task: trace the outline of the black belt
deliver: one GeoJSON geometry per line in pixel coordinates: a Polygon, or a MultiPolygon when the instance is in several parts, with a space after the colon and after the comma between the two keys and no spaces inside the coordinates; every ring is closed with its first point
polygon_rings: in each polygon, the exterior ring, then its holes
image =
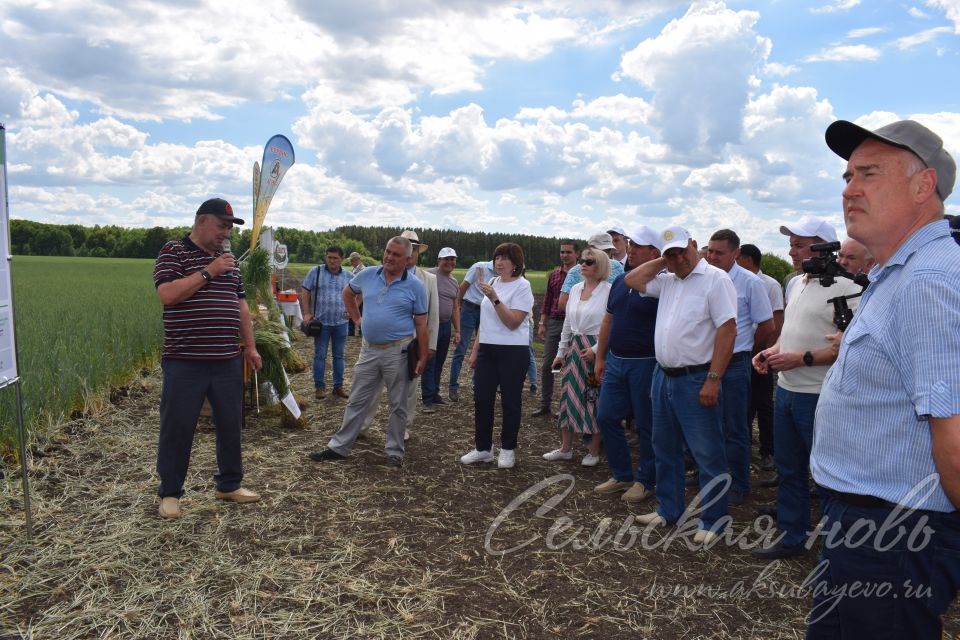
{"type": "Polygon", "coordinates": [[[464,299],[463,302],[464,305],[470,308],[480,308],[480,305],[472,302],[468,300],[464,299]]]}
{"type": "Polygon", "coordinates": [[[661,367],[662,371],[669,377],[678,377],[710,370],[711,363],[704,364],[674,368],[661,367]]]}
{"type": "Polygon", "coordinates": [[[905,509],[910,509],[907,507],[902,507],[896,503],[885,500],[877,497],[866,495],[847,493],[821,487],[821,488],[841,501],[856,507],[882,509],[894,509],[898,508],[905,509]]]}
{"type": "Polygon", "coordinates": [[[751,352],[749,351],[741,351],[732,354],[731,359],[732,360],[736,358],[751,358],[751,352]]]}

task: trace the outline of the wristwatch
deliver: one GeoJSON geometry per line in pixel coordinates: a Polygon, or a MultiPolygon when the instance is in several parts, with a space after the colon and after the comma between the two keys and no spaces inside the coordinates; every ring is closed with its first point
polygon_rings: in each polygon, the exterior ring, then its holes
{"type": "Polygon", "coordinates": [[[501,304],[501,302],[499,298],[493,301],[493,303],[495,306],[501,304]]]}
{"type": "Polygon", "coordinates": [[[717,372],[709,371],[706,375],[706,379],[709,380],[714,381],[718,381],[720,380],[720,376],[717,372]]]}
{"type": "Polygon", "coordinates": [[[814,362],[814,357],[811,351],[807,351],[802,355],[803,363],[807,366],[813,366],[814,362]]]}
{"type": "Polygon", "coordinates": [[[205,269],[202,269],[200,273],[201,277],[207,282],[211,282],[211,276],[209,272],[205,269]]]}

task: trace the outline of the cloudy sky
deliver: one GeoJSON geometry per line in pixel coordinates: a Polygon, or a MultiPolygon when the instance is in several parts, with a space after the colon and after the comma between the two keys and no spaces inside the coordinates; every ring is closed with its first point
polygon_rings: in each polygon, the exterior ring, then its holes
{"type": "MultiPolygon", "coordinates": [[[[584,238],[613,224],[686,225],[700,239],[727,226],[766,249],[785,253],[779,223],[808,213],[830,217],[839,227],[843,164],[823,144],[823,129],[838,117],[873,126],[912,117],[939,132],[953,156],[960,157],[960,0],[856,0],[685,2],[666,0],[350,0],[275,0],[262,4],[229,0],[135,0],[126,3],[89,0],[6,0],[0,4],[0,119],[7,127],[10,215],[45,222],[142,226],[186,224],[201,201],[216,194],[228,198],[238,213],[252,210],[251,169],[271,134],[282,133],[292,141],[297,156],[271,206],[266,224],[320,230],[346,223],[500,231],[584,238]]],[[[960,214],[960,204],[948,202],[948,211],[960,214]]]]}

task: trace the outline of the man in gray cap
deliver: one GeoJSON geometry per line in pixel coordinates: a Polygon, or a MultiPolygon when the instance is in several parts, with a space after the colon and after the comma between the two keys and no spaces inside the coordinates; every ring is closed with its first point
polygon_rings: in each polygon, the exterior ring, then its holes
{"type": "Polygon", "coordinates": [[[821,555],[826,567],[816,588],[807,637],[941,638],[943,617],[960,586],[960,308],[960,248],[951,239],[942,204],[953,190],[957,166],[936,133],[908,119],[871,131],[845,121],[833,122],[826,131],[826,144],[848,162],[842,199],[848,235],[863,244],[877,260],[858,310],[843,336],[837,361],[826,376],[817,410],[811,464],[814,478],[821,487],[821,509],[832,544],[825,544],[821,555]],[[888,585],[886,589],[849,594],[854,584],[888,585]]]}

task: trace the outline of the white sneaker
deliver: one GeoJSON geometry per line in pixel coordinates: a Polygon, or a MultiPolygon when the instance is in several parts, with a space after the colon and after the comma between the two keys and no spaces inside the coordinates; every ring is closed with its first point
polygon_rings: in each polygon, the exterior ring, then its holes
{"type": "Polygon", "coordinates": [[[564,461],[571,460],[573,456],[572,451],[563,451],[560,449],[556,449],[547,453],[543,454],[543,459],[550,461],[564,461]]]}
{"type": "Polygon", "coordinates": [[[460,462],[465,465],[481,462],[486,463],[493,462],[494,457],[491,451],[479,451],[475,449],[460,458],[460,462]]]}
{"type": "Polygon", "coordinates": [[[582,459],[581,465],[589,467],[596,466],[599,462],[600,459],[598,455],[594,455],[589,453],[582,459]]]}
{"type": "Polygon", "coordinates": [[[665,525],[666,523],[665,519],[656,512],[651,512],[651,513],[640,515],[635,518],[636,522],[642,525],[650,525],[657,527],[665,525]]]}
{"type": "Polygon", "coordinates": [[[710,545],[719,539],[720,535],[712,531],[708,530],[698,529],[693,538],[693,542],[697,544],[703,544],[706,546],[710,545]]]}
{"type": "Polygon", "coordinates": [[[501,449],[498,456],[497,464],[499,468],[512,468],[515,463],[515,450],[501,449]]]}

